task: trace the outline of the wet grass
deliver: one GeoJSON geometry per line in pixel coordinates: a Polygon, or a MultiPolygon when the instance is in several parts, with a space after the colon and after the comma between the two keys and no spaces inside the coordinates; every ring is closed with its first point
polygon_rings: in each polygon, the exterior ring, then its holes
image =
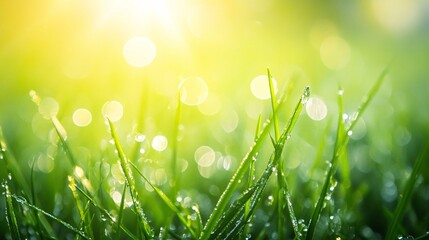
{"type": "MultiPolygon", "coordinates": [[[[13,149],[0,131],[1,150],[0,155],[7,176],[3,181],[3,205],[7,227],[1,231],[1,238],[12,239],[55,239],[59,238],[74,239],[276,239],[364,238],[368,237],[378,239],[382,238],[393,239],[408,234],[404,218],[420,176],[423,162],[428,156],[428,146],[421,152],[399,197],[385,233],[376,234],[357,218],[363,218],[362,209],[343,200],[361,194],[360,186],[354,186],[347,153],[350,138],[358,121],[363,116],[380,89],[387,73],[386,67],[350,118],[344,119],[343,90],[339,89],[337,100],[338,110],[334,130],[334,143],[330,145],[325,138],[320,142],[313,168],[305,170],[313,177],[317,171],[326,172],[321,179],[300,179],[287,166],[290,157],[288,145],[294,138],[295,127],[299,125],[303,109],[310,97],[310,88],[306,87],[294,100],[291,86],[276,95],[270,70],[267,71],[271,102],[271,115],[264,120],[261,114],[256,123],[254,141],[249,150],[228,177],[214,188],[220,192],[197,202],[190,199],[207,196],[197,192],[207,187],[198,183],[182,184],[181,145],[186,144],[178,140],[183,111],[179,95],[172,123],[172,133],[169,177],[166,184],[158,184],[141,168],[144,163],[139,160],[140,141],[124,147],[120,132],[110,119],[106,118],[107,128],[112,144],[100,152],[98,165],[88,164],[73,153],[78,144],[70,143],[65,127],[55,115],[46,120],[51,122],[55,133],[56,161],[64,161],[63,173],[57,172],[55,177],[66,183],[57,187],[53,196],[46,196],[35,177],[43,174],[35,171],[35,160],[31,165],[29,181],[18,161],[12,156],[13,149]],[[112,178],[109,173],[105,174],[102,166],[118,164],[123,179],[112,178]],[[324,153],[331,151],[331,156],[326,166],[319,163],[324,153]],[[112,180],[119,190],[114,193],[120,196],[119,201],[112,196],[112,180]],[[39,199],[60,198],[49,205],[39,199]],[[285,106],[290,106],[290,113],[286,121],[285,106]],[[183,191],[194,191],[187,196],[183,191]],[[305,197],[309,190],[311,197],[305,197]],[[130,149],[128,157],[125,149],[130,149]],[[357,223],[363,226],[352,226],[357,223]],[[209,200],[212,204],[205,204],[209,200]]],[[[30,96],[37,106],[41,100],[33,91],[30,96]]],[[[415,236],[420,239],[427,237],[426,228],[415,236]]],[[[144,116],[146,111],[143,107],[139,115],[144,116]]],[[[331,135],[329,128],[323,134],[331,135]]],[[[143,131],[144,127],[138,126],[139,132],[143,131]]],[[[193,181],[198,181],[199,176],[195,176],[193,181]]]]}

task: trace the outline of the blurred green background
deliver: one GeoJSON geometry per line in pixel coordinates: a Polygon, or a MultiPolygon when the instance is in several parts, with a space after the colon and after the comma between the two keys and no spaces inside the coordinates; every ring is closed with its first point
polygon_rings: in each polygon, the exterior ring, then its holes
{"type": "MultiPolygon", "coordinates": [[[[0,2],[0,125],[8,142],[8,148],[15,156],[25,174],[29,174],[33,161],[39,181],[37,192],[47,191],[43,197],[51,202],[67,183],[64,165],[58,155],[51,123],[44,118],[56,113],[68,133],[68,138],[84,168],[99,166],[102,160],[107,162],[106,176],[115,178],[115,159],[104,120],[105,113],[114,119],[128,154],[139,160],[144,173],[161,187],[166,187],[170,175],[171,145],[179,89],[181,85],[183,104],[178,146],[179,165],[183,170],[181,183],[182,193],[198,196],[203,216],[207,217],[232,173],[252,142],[257,119],[260,112],[265,119],[270,113],[270,101],[262,99],[264,86],[250,87],[256,76],[265,74],[268,66],[280,90],[293,83],[295,95],[291,96],[281,120],[285,122],[305,86],[311,86],[312,94],[318,99],[301,118],[286,151],[286,167],[293,197],[297,203],[297,213],[307,220],[314,196],[318,191],[332,149],[337,109],[337,93],[339,84],[344,88],[345,113],[352,114],[383,68],[390,64],[387,78],[353,135],[350,144],[351,191],[355,194],[354,216],[349,216],[345,222],[354,227],[353,232],[362,237],[382,236],[386,230],[387,218],[382,209],[392,210],[415,158],[429,135],[428,81],[429,73],[429,2],[422,0],[307,1],[261,0],[200,1],[193,0],[165,1],[134,0],[54,1],[4,1],[0,2]],[[29,94],[32,89],[40,96],[40,106],[34,104],[29,94]],[[321,158],[317,159],[319,147],[324,140],[327,144],[321,158]],[[59,176],[65,177],[63,183],[48,182],[59,176]],[[298,190],[303,184],[308,188],[302,192],[298,190]],[[135,149],[135,141],[142,143],[135,149]]],[[[421,234],[429,223],[429,167],[427,160],[407,219],[410,234],[421,234]]],[[[1,179],[6,178],[6,170],[1,170],[1,179]]],[[[114,182],[107,188],[116,189],[114,182]]],[[[258,169],[262,172],[264,160],[258,169]]],[[[2,228],[7,225],[2,218],[2,228]]]]}

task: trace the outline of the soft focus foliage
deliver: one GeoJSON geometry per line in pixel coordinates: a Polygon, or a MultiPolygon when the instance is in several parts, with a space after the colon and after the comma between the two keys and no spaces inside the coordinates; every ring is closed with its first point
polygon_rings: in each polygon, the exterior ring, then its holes
{"type": "MultiPolygon", "coordinates": [[[[310,218],[321,188],[335,142],[338,110],[338,88],[342,86],[344,101],[344,122],[355,117],[354,112],[385,66],[389,65],[388,75],[382,86],[351,134],[346,159],[350,170],[349,179],[344,179],[344,169],[340,169],[333,183],[332,201],[327,201],[315,236],[377,238],[384,238],[400,193],[412,171],[413,163],[429,136],[429,113],[427,93],[429,89],[429,2],[422,0],[307,1],[267,0],[232,0],[228,1],[166,0],[23,1],[0,1],[0,123],[8,150],[17,161],[26,181],[30,183],[33,178],[38,207],[76,226],[81,220],[67,176],[72,175],[87,189],[102,191],[98,197],[114,216],[118,215],[126,180],[112,144],[105,117],[115,124],[124,152],[150,181],[165,192],[183,210],[194,212],[192,204],[198,204],[203,222],[207,220],[226,185],[254,140],[258,117],[269,118],[272,113],[266,67],[270,67],[275,92],[279,95],[286,90],[290,95],[278,114],[280,128],[284,127],[305,86],[310,85],[312,92],[283,154],[285,172],[299,225],[303,229],[310,218]],[[56,132],[67,140],[78,166],[71,165],[56,132]]],[[[419,236],[429,230],[429,163],[425,160],[399,234],[419,236]]],[[[160,203],[152,187],[136,175],[137,187],[144,211],[155,226],[164,228],[173,217],[165,214],[169,209],[160,203]]],[[[276,221],[266,225],[274,214],[276,181],[272,177],[255,214],[253,230],[276,234],[276,221]]],[[[273,147],[268,139],[260,150],[255,170],[258,177],[264,170],[273,147]]],[[[11,237],[6,219],[1,217],[0,224],[0,238],[11,237]]],[[[0,158],[0,181],[7,180],[8,174],[4,160],[0,158]]],[[[124,214],[131,215],[132,197],[126,192],[124,214]]],[[[1,197],[0,212],[5,212],[8,199],[1,197]]],[[[22,189],[12,183],[11,191],[20,196],[22,189]]],[[[18,213],[18,227],[28,226],[28,222],[21,222],[18,213]]],[[[124,218],[124,224],[135,228],[131,220],[124,218]]],[[[56,225],[57,232],[71,232],[56,225]]],[[[94,232],[95,236],[108,236],[102,232],[94,232]]],[[[105,228],[102,221],[98,227],[105,228]]],[[[287,230],[290,237],[293,229],[287,230]]]]}

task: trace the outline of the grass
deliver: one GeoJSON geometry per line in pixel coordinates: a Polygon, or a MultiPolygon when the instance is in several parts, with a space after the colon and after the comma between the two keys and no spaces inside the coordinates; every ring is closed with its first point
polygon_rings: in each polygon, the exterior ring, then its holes
{"type": "MultiPolygon", "coordinates": [[[[409,234],[407,208],[411,205],[414,190],[419,184],[423,162],[428,156],[428,146],[421,152],[399,197],[387,228],[379,234],[372,234],[362,209],[365,203],[345,203],[340,200],[362,195],[362,190],[353,178],[348,151],[351,134],[377,94],[387,73],[387,67],[382,72],[353,115],[344,122],[343,92],[341,88],[337,97],[338,111],[333,144],[329,144],[325,137],[320,143],[313,166],[308,171],[313,179],[302,180],[299,176],[299,169],[292,170],[288,167],[295,145],[289,143],[299,137],[301,125],[302,112],[310,97],[310,88],[306,87],[297,97],[289,85],[276,96],[271,71],[267,69],[268,83],[271,100],[271,113],[263,125],[263,114],[259,115],[254,136],[254,142],[248,151],[226,179],[209,187],[203,184],[182,182],[181,157],[184,142],[178,141],[184,111],[179,94],[172,126],[171,156],[167,170],[168,176],[167,184],[159,184],[156,177],[151,177],[153,173],[144,170],[139,153],[142,143],[129,144],[122,136],[120,128],[107,117],[106,121],[109,137],[114,145],[100,151],[98,166],[85,162],[75,152],[79,145],[69,140],[66,129],[57,116],[52,116],[46,121],[51,121],[56,136],[54,145],[57,149],[54,161],[65,161],[63,171],[54,173],[60,183],[53,196],[45,196],[36,179],[44,174],[35,170],[36,160],[32,162],[28,179],[25,170],[13,156],[13,146],[9,145],[0,130],[1,147],[0,158],[7,176],[3,181],[3,199],[1,203],[5,212],[4,219],[8,228],[1,229],[1,238],[12,239],[25,239],[29,238],[46,239],[60,238],[75,239],[276,239],[363,238],[367,237],[393,239],[398,238],[398,228],[401,235],[409,234]],[[117,178],[103,173],[103,167],[119,165],[122,178],[117,178]],[[327,166],[318,162],[330,151],[331,156],[327,166]],[[218,189],[218,194],[206,195],[202,194],[207,188],[218,189]],[[44,202],[39,198],[48,199],[61,196],[62,201],[44,202]],[[326,173],[321,179],[315,177],[317,171],[326,173]],[[286,120],[286,108],[291,113],[286,120]]],[[[425,239],[427,229],[420,228],[414,233],[417,239],[425,239]]],[[[38,105],[41,98],[32,91],[31,100],[38,105]]],[[[140,112],[141,120],[147,111],[146,106],[140,112]]],[[[138,131],[144,131],[144,127],[140,125],[138,131]]],[[[331,135],[329,129],[322,134],[331,135]]],[[[146,104],[142,97],[142,106],[146,104]]],[[[307,156],[302,156],[302,160],[306,160],[307,156]]]]}

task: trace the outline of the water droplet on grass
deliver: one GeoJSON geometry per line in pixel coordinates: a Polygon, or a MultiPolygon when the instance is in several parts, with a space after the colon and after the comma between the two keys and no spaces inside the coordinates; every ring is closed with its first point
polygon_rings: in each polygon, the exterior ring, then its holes
{"type": "Polygon", "coordinates": [[[304,94],[302,96],[301,103],[305,105],[309,100],[310,96],[310,87],[308,86],[306,86],[304,92],[304,94]]]}

